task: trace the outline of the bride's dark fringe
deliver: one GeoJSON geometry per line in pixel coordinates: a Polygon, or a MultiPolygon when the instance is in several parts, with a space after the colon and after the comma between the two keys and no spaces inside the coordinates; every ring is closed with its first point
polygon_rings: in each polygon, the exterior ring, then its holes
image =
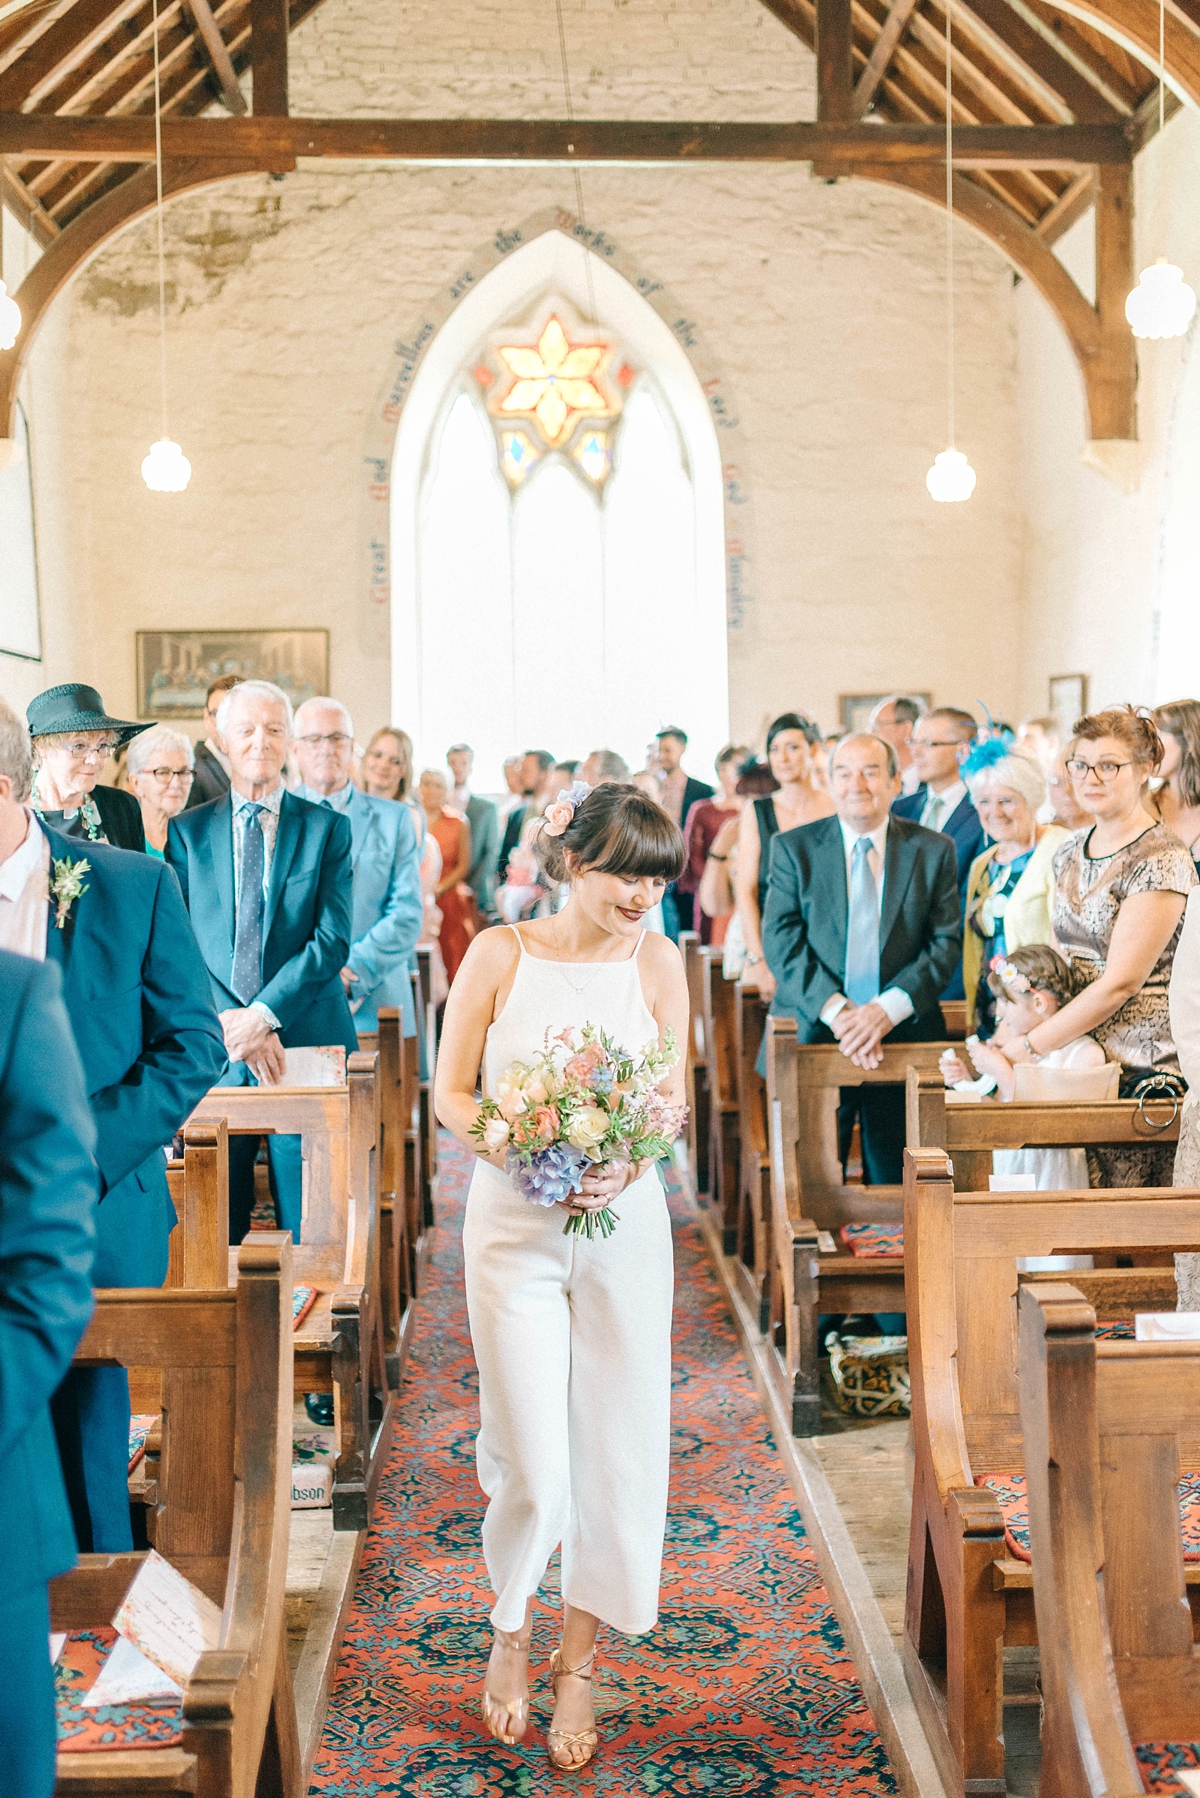
{"type": "Polygon", "coordinates": [[[540,830],[535,844],[540,864],[550,882],[560,883],[570,878],[566,857],[568,851],[578,858],[578,870],[607,872],[630,880],[648,877],[672,881],[677,879],[685,866],[685,848],[681,830],[658,803],[632,784],[606,783],[596,788],[581,802],[564,834],[555,838],[540,830]]]}

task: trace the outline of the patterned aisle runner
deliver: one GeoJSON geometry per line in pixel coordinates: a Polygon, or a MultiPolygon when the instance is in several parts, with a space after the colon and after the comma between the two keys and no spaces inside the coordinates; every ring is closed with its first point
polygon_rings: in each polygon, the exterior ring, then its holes
{"type": "Polygon", "coordinates": [[[487,1739],[479,1719],[479,1691],[490,1642],[488,1586],[478,1538],[484,1503],[475,1478],[476,1382],[463,1295],[460,1232],[471,1158],[444,1137],[436,1251],[429,1267],[389,1464],[384,1473],[310,1790],[334,1798],[400,1794],[432,1798],[535,1798],[574,1787],[619,1798],[778,1798],[801,1793],[867,1798],[897,1790],[767,1428],[726,1307],[706,1258],[692,1202],[680,1189],[670,1194],[676,1261],[672,1475],[660,1621],[653,1634],[633,1640],[602,1629],[597,1695],[602,1746],[582,1777],[551,1770],[544,1745],[551,1707],[545,1662],[557,1640],[557,1562],[550,1569],[534,1616],[533,1723],[522,1747],[509,1750],[487,1739]]]}

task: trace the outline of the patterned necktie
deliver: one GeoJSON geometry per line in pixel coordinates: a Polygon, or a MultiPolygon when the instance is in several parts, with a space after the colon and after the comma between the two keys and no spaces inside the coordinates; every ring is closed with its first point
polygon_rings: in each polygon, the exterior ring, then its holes
{"type": "Polygon", "coordinates": [[[236,928],[231,988],[243,1005],[248,1005],[262,988],[262,944],[265,905],[263,887],[265,848],[260,815],[264,807],[251,803],[242,808],[243,826],[240,891],[236,912],[236,928]]]}
{"type": "Polygon", "coordinates": [[[869,854],[872,845],[869,837],[861,836],[855,841],[850,877],[846,965],[844,989],[846,997],[855,1004],[866,1004],[878,997],[880,976],[878,899],[875,879],[870,865],[869,854]]]}

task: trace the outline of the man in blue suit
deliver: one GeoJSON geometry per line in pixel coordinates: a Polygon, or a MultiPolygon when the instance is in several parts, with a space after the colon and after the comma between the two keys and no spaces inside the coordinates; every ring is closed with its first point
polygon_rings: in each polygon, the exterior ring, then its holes
{"type": "Polygon", "coordinates": [[[76,1542],[54,1442],[49,1400],[65,1373],[92,1311],[91,1277],[99,1180],[94,1158],[95,1130],[86,1099],[82,1069],[60,993],[59,970],[30,958],[0,950],[0,1537],[5,1545],[0,1567],[0,1762],[4,1789],[25,1798],[50,1798],[55,1782],[54,1678],[47,1647],[49,1624],[47,1581],[75,1564],[76,1542]]]}
{"type": "MultiPolygon", "coordinates": [[[[882,1041],[936,1041],[943,1033],[938,997],[962,954],[962,927],[952,843],[888,810],[901,781],[893,746],[865,733],[842,739],[831,758],[831,787],[837,814],[780,834],[773,839],[763,936],[766,961],[778,984],[771,1011],[795,1017],[801,1043],[837,1042],[848,1059],[866,1069],[880,1065],[882,1041]]],[[[900,1183],[905,1139],[904,1086],[866,1085],[843,1090],[838,1129],[844,1162],[855,1117],[861,1119],[864,1177],[866,1185],[900,1183]]]]}
{"type": "MultiPolygon", "coordinates": [[[[955,848],[960,905],[964,908],[970,867],[988,840],[959,770],[978,729],[975,719],[964,710],[942,706],[925,714],[915,723],[910,741],[913,762],[921,783],[913,794],[898,797],[892,808],[893,814],[950,836],[955,848]]],[[[964,993],[961,963],[941,995],[946,1000],[962,1000],[964,993]]]]}
{"type": "MultiPolygon", "coordinates": [[[[14,713],[0,702],[0,948],[57,965],[96,1132],[95,1160],[99,1181],[94,1282],[101,1287],[158,1286],[166,1276],[169,1234],[176,1220],[166,1181],[164,1149],[226,1064],[202,961],[173,874],[153,857],[64,835],[39,822],[25,804],[33,772],[28,735],[14,713]]],[[[129,1391],[123,1368],[72,1368],[55,1396],[52,1412],[80,1550],[115,1553],[132,1547],[127,1490],[129,1391]]],[[[59,1078],[54,1067],[38,1069],[43,1080],[59,1078]]]]}
{"type": "MultiPolygon", "coordinates": [[[[277,1083],[284,1078],[287,1047],[341,1045],[352,1053],[357,1042],[341,975],[349,954],[352,910],[352,840],[349,819],[288,793],[281,780],[292,732],[292,707],[283,691],[267,681],[245,681],[224,695],[216,724],[231,767],[231,793],[172,819],[165,857],[177,873],[208,971],[230,1065],[225,1084],[277,1083]]],[[[279,1226],[300,1241],[302,1188],[300,1138],[274,1135],[267,1138],[272,1188],[279,1226]]],[[[239,1243],[250,1228],[257,1138],[242,1136],[230,1143],[230,1241],[239,1243]]]]}
{"type": "Polygon", "coordinates": [[[409,973],[410,959],[421,931],[423,914],[416,829],[410,807],[364,794],[351,781],[355,739],[352,717],[337,700],[316,696],[297,709],[292,752],[303,781],[298,796],[348,816],[352,832],[353,908],[350,950],[342,976],[357,1030],[377,1030],[379,1006],[400,1007],[405,1035],[416,1035],[416,1021],[409,973]]]}

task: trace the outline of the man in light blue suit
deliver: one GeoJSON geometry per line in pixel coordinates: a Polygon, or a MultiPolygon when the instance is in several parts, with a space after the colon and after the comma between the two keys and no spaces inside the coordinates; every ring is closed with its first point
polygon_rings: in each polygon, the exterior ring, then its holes
{"type": "Polygon", "coordinates": [[[346,707],[328,697],[313,697],[300,707],[295,717],[293,755],[304,782],[298,796],[347,815],[352,829],[353,907],[350,951],[342,975],[357,1030],[376,1030],[380,1006],[399,1006],[405,1035],[416,1035],[416,1023],[409,975],[410,959],[423,926],[417,838],[413,816],[407,805],[365,795],[351,782],[355,727],[346,707]]]}

